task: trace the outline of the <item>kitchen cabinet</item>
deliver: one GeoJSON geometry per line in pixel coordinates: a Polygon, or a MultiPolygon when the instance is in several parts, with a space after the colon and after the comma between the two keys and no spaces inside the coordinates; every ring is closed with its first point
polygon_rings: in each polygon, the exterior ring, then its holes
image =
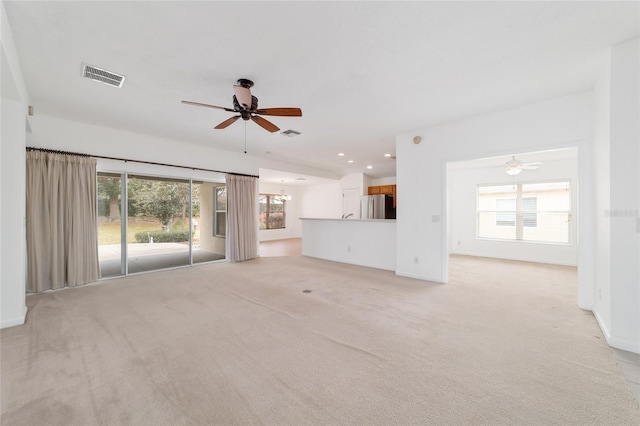
{"type": "Polygon", "coordinates": [[[397,207],[396,185],[382,185],[378,186],[368,186],[368,195],[389,194],[393,195],[393,204],[394,208],[397,207]]]}

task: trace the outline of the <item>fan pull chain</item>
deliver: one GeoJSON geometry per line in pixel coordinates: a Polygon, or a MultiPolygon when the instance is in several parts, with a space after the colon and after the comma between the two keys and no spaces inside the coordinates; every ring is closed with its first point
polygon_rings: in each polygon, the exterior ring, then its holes
{"type": "Polygon", "coordinates": [[[245,126],[243,127],[245,127],[244,136],[244,153],[247,154],[246,145],[246,135],[247,121],[244,121],[245,126]]]}

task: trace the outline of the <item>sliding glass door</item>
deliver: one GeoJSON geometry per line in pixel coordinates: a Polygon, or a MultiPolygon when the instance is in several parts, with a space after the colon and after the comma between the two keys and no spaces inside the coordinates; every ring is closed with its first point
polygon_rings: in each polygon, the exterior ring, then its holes
{"type": "Polygon", "coordinates": [[[217,183],[197,181],[192,181],[193,231],[193,264],[198,263],[224,259],[225,254],[226,212],[226,186],[222,183],[217,183]]]}
{"type": "Polygon", "coordinates": [[[122,223],[122,204],[123,180],[121,174],[107,173],[98,173],[97,179],[98,213],[98,250],[101,273],[101,277],[111,277],[125,274],[125,266],[122,259],[124,235],[122,223]]]}
{"type": "Polygon", "coordinates": [[[224,183],[219,183],[181,179],[99,172],[98,177],[98,215],[99,258],[102,278],[183,266],[224,259],[225,255],[226,203],[226,188],[224,183]]]}
{"type": "Polygon", "coordinates": [[[127,235],[127,264],[129,273],[135,273],[181,266],[190,265],[190,184],[188,180],[169,179],[129,175],[127,181],[128,206],[127,235]]]}

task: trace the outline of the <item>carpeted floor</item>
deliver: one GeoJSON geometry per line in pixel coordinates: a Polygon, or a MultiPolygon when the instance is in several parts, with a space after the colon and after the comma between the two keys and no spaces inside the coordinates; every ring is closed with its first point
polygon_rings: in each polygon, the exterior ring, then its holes
{"type": "Polygon", "coordinates": [[[71,424],[80,425],[259,424],[276,425],[331,424],[564,424],[639,424],[640,410],[591,313],[576,308],[576,268],[452,256],[450,284],[442,285],[397,277],[391,272],[294,256],[263,258],[238,264],[218,263],[116,279],[100,284],[27,297],[29,312],[27,325],[1,330],[1,424],[71,424]]]}

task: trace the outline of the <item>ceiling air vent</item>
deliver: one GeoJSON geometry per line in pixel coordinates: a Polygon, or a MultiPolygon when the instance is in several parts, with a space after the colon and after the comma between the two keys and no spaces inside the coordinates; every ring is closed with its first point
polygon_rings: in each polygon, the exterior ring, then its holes
{"type": "Polygon", "coordinates": [[[84,77],[113,86],[120,88],[124,82],[125,76],[121,75],[99,68],[83,63],[82,72],[83,77],[84,77]]]}
{"type": "Polygon", "coordinates": [[[290,129],[282,132],[280,133],[286,136],[291,137],[296,136],[301,134],[300,132],[290,129]]]}

